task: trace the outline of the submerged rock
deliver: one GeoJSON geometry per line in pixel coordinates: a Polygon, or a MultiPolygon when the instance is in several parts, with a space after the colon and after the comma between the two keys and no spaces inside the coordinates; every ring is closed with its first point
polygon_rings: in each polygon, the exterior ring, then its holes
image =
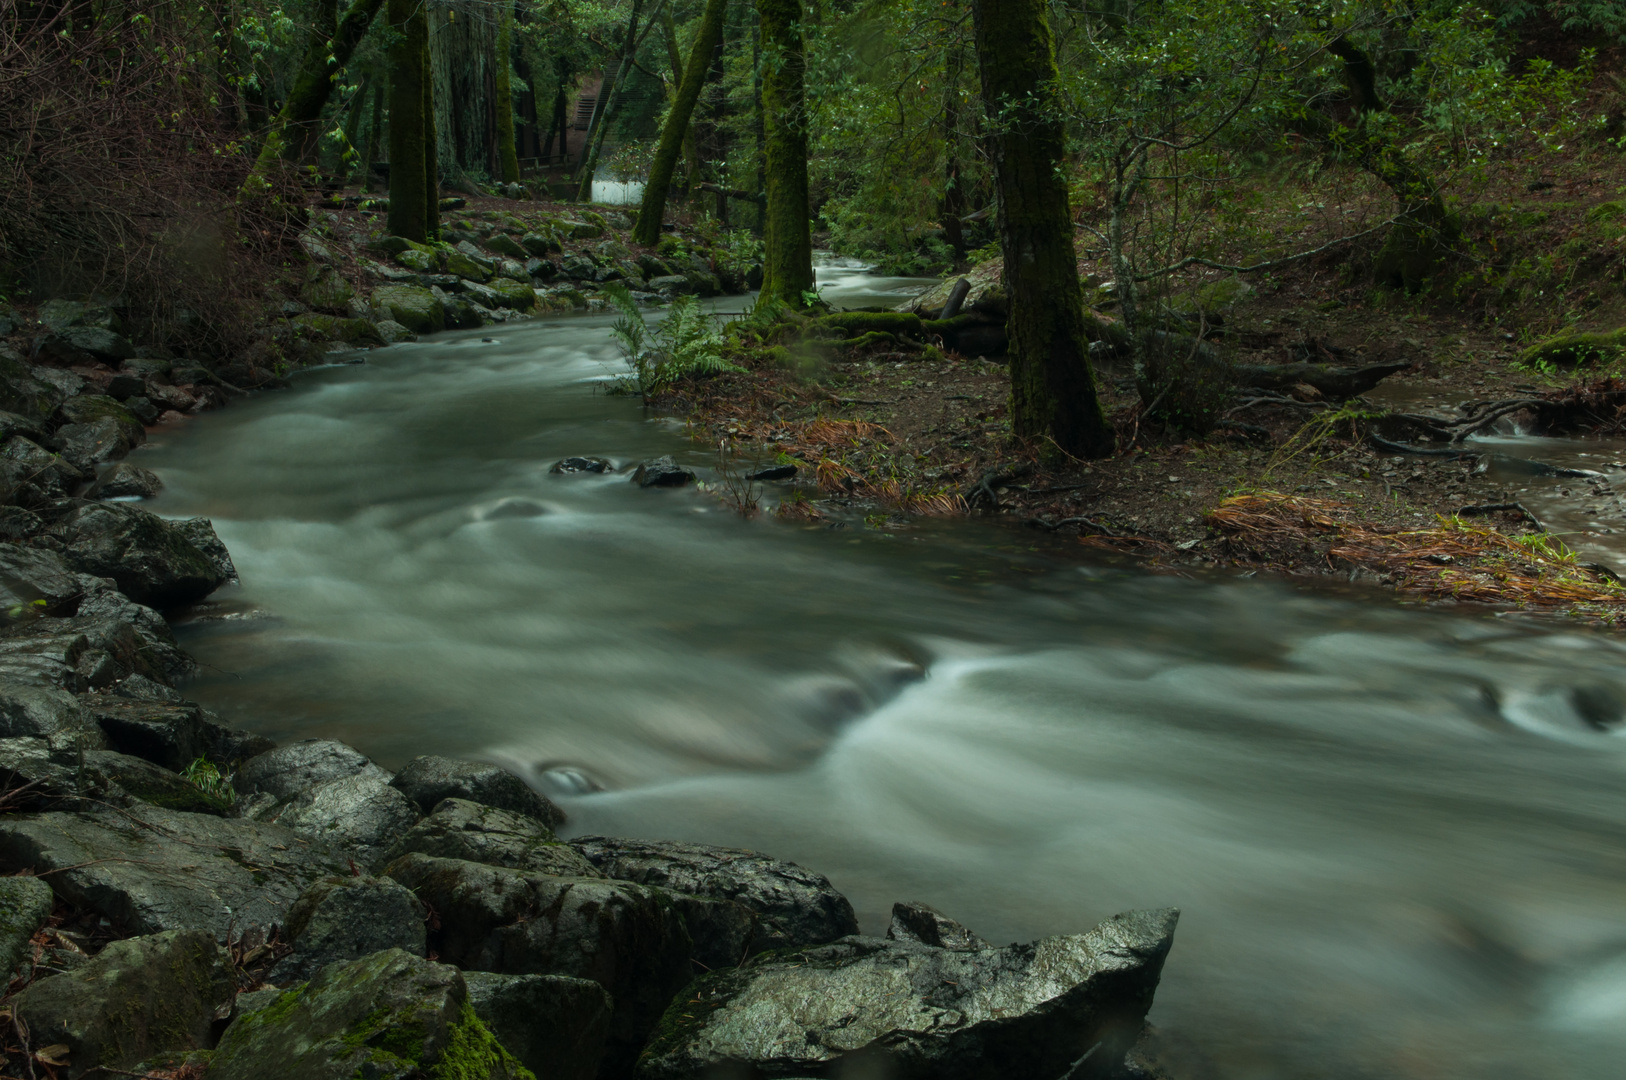
{"type": "Polygon", "coordinates": [[[411,853],[390,864],[385,873],[412,890],[439,915],[440,929],[430,940],[440,957],[464,969],[510,974],[563,974],[592,980],[610,992],[614,1005],[606,1064],[607,1076],[627,1073],[666,1005],[691,978],[691,939],[680,914],[662,892],[627,882],[553,876],[411,853]]]}
{"type": "Polygon", "coordinates": [[[697,476],[693,471],[678,465],[670,455],[641,462],[632,476],[632,481],[642,488],[659,487],[676,487],[685,485],[695,480],[697,476]]]}
{"type": "Polygon", "coordinates": [[[29,869],[47,877],[54,892],[81,910],[99,914],[127,933],[150,934],[175,929],[206,929],[223,941],[229,933],[262,940],[285,920],[287,909],[311,881],[330,874],[350,873],[346,858],[324,845],[313,843],[280,826],[180,812],[136,804],[130,807],[0,817],[0,869],[29,869]]]}
{"type": "Polygon", "coordinates": [[[558,975],[506,975],[468,971],[465,975],[472,1009],[504,1047],[539,1077],[548,1080],[592,1080],[598,1073],[605,1050],[612,1007],[611,998],[602,987],[590,980],[558,975]]]}
{"type": "Polygon", "coordinates": [[[998,949],[942,949],[911,942],[857,937],[791,953],[775,953],[741,967],[704,976],[675,1001],[640,1061],[640,1080],[698,1080],[732,1067],[743,1075],[826,1076],[860,1068],[903,1080],[1014,1080],[1116,1076],[1143,1027],[1174,932],[1177,911],[1120,913],[1086,934],[1053,937],[998,949]]]}
{"type": "Polygon", "coordinates": [[[534,818],[456,798],[442,800],[432,813],[396,840],[380,861],[391,862],[410,853],[468,861],[520,870],[574,877],[600,877],[604,876],[573,848],[559,841],[549,828],[534,818]]]}
{"type": "Polygon", "coordinates": [[[421,756],[407,763],[391,782],[426,813],[432,811],[444,799],[457,798],[531,817],[551,829],[563,823],[566,816],[551,801],[531,788],[520,778],[495,765],[433,756],[421,756]]]}
{"type": "Polygon", "coordinates": [[[613,463],[607,459],[596,457],[567,457],[555,463],[548,471],[552,474],[588,473],[600,474],[612,471],[614,467],[613,463]]]}
{"type": "Polygon", "coordinates": [[[215,1021],[229,1015],[236,989],[231,959],[209,931],[177,930],[109,943],[101,952],[72,971],[34,982],[16,997],[15,1008],[36,1047],[66,1043],[69,1078],[129,1068],[158,1051],[182,1051],[212,1047],[215,1021]]]}
{"type": "Polygon", "coordinates": [[[598,870],[612,878],[661,887],[675,892],[736,902],[760,916],[763,940],[753,943],[753,950],[820,944],[859,932],[852,905],[821,875],[796,865],[752,851],[676,842],[647,841],[588,836],[569,841],[598,870]]]}
{"type": "Polygon", "coordinates": [[[304,987],[286,992],[271,1004],[238,1017],[224,1033],[207,1069],[210,1080],[353,1080],[415,1080],[420,1077],[465,1080],[517,1080],[527,1074],[521,1064],[500,1045],[474,1013],[462,975],[453,967],[415,957],[401,950],[390,950],[325,968],[304,987]]]}
{"type": "Polygon", "coordinates": [[[421,902],[408,890],[393,880],[368,877],[326,877],[310,885],[290,908],[281,938],[292,943],[295,951],[278,963],[268,975],[269,981],[284,985],[304,981],[329,963],[357,959],[388,949],[400,949],[420,958],[426,954],[426,912],[421,902]]]}

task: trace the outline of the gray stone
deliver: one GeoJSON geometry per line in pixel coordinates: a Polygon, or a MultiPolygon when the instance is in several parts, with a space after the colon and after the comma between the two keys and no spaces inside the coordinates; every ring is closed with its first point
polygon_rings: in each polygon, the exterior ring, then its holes
{"type": "Polygon", "coordinates": [[[543,257],[562,250],[560,243],[551,236],[540,233],[530,233],[522,236],[519,242],[528,254],[539,257],[543,257]]]}
{"type": "Polygon", "coordinates": [[[30,939],[45,924],[51,913],[54,898],[49,886],[41,879],[30,876],[0,877],[0,983],[8,982],[23,962],[32,956],[30,939]]]}
{"type": "Polygon", "coordinates": [[[426,1080],[520,1080],[524,1068],[491,1035],[469,1005],[465,979],[456,969],[393,949],[324,968],[305,987],[285,992],[272,1004],[238,1016],[225,1031],[208,1067],[208,1080],[426,1080]]]}
{"type": "Polygon", "coordinates": [[[333,266],[318,263],[308,266],[300,293],[301,299],[313,309],[331,314],[348,315],[350,302],[355,296],[354,286],[333,266]]]}
{"type": "Polygon", "coordinates": [[[60,406],[59,411],[64,420],[71,424],[90,424],[103,419],[110,419],[117,423],[131,447],[142,444],[145,439],[144,426],[120,402],[107,395],[88,394],[70,398],[60,406]]]}
{"type": "Polygon", "coordinates": [[[387,344],[394,344],[399,342],[416,340],[416,336],[407,326],[390,318],[386,318],[376,321],[375,326],[381,339],[387,344]]]}
{"type": "Polygon", "coordinates": [[[467,971],[465,978],[473,1010],[500,1043],[541,1080],[592,1080],[597,1075],[605,1050],[612,1010],[611,998],[601,986],[589,980],[559,975],[506,975],[467,971]]]}
{"type": "Polygon", "coordinates": [[[246,761],[237,773],[235,785],[240,794],[264,792],[282,801],[289,800],[321,783],[336,779],[359,776],[387,782],[391,776],[351,747],[337,741],[311,739],[280,746],[246,761]]]}
{"type": "Polygon", "coordinates": [[[531,258],[526,261],[523,268],[525,274],[532,278],[533,282],[546,282],[551,281],[558,276],[559,271],[558,264],[551,260],[542,258],[531,258]]]}
{"type": "Polygon", "coordinates": [[[894,903],[887,938],[947,949],[984,949],[994,947],[963,925],[927,905],[916,902],[894,903]]]}
{"type": "Polygon", "coordinates": [[[531,254],[521,242],[503,233],[495,233],[486,240],[487,249],[496,253],[514,259],[523,260],[531,254]]]}
{"type": "Polygon", "coordinates": [[[65,1043],[68,1049],[67,1076],[105,1075],[105,1070],[127,1069],[159,1051],[182,1051],[212,1047],[215,1022],[228,1016],[236,993],[231,959],[208,931],[176,930],[109,943],[100,953],[71,972],[35,982],[16,997],[16,1010],[36,1047],[65,1043]]]}
{"type": "Polygon", "coordinates": [[[79,699],[101,729],[113,750],[138,757],[178,772],[200,757],[213,761],[223,772],[231,770],[235,764],[273,749],[275,744],[264,737],[219,724],[217,717],[189,700],[177,703],[131,699],[101,694],[84,694],[79,699]]]}
{"type": "Polygon", "coordinates": [[[155,472],[127,463],[121,463],[114,466],[101,476],[88,492],[89,497],[101,499],[114,498],[151,498],[162,490],[162,482],[155,472]]]}
{"type": "Polygon", "coordinates": [[[143,759],[107,750],[90,750],[84,752],[77,764],[82,772],[94,774],[103,780],[104,789],[116,784],[117,789],[145,803],[167,809],[194,814],[212,814],[223,817],[232,809],[230,800],[204,791],[181,777],[178,773],[143,759]]]}
{"type": "Polygon", "coordinates": [[[57,688],[0,683],[0,738],[32,737],[46,740],[53,749],[76,748],[86,744],[98,748],[105,745],[92,717],[72,694],[57,688]]]}
{"type": "Polygon", "coordinates": [[[279,986],[304,981],[329,963],[358,959],[387,949],[400,949],[419,957],[426,955],[426,910],[413,893],[391,879],[352,876],[323,878],[309,886],[290,909],[282,938],[292,943],[295,951],[276,965],[266,978],[279,986]]]}
{"type": "Polygon", "coordinates": [[[457,798],[531,817],[551,829],[563,823],[566,817],[559,808],[516,776],[495,765],[433,756],[422,756],[407,763],[391,782],[427,813],[433,810],[444,799],[457,798]]]}
{"type": "Polygon", "coordinates": [[[195,674],[196,662],[180,649],[167,622],[157,611],[133,601],[120,592],[109,580],[80,575],[81,581],[91,582],[79,599],[74,624],[80,626],[96,625],[109,626],[124,622],[131,626],[136,638],[136,656],[120,661],[139,674],[144,671],[155,679],[173,681],[195,674]]]}
{"type": "Polygon", "coordinates": [[[604,235],[604,230],[600,225],[580,220],[567,218],[559,221],[558,225],[570,239],[596,239],[604,235]]]}
{"type": "Polygon", "coordinates": [[[678,465],[671,456],[663,456],[658,458],[644,461],[639,465],[630,480],[642,488],[684,486],[696,479],[696,475],[693,471],[678,465]]]}
{"type": "Polygon", "coordinates": [[[394,284],[378,288],[372,295],[372,306],[413,332],[420,333],[436,332],[445,328],[445,312],[441,304],[427,288],[413,285],[394,284]]]}
{"type": "Polygon", "coordinates": [[[763,940],[753,943],[753,949],[794,947],[825,943],[859,931],[851,905],[822,874],[752,851],[685,843],[586,836],[569,841],[584,857],[607,876],[697,896],[737,902],[761,917],[763,940]]]}
{"type": "Polygon", "coordinates": [[[219,566],[189,538],[188,531],[132,505],[119,503],[94,503],[79,507],[56,528],[65,544],[64,557],[76,570],[96,576],[112,578],[130,599],[158,609],[198,601],[229,579],[219,566]]]}
{"type": "Polygon", "coordinates": [[[598,268],[589,257],[579,255],[572,255],[564,259],[560,268],[561,275],[567,279],[579,281],[589,281],[594,280],[598,268]]]}
{"type": "Polygon", "coordinates": [[[530,817],[460,799],[448,798],[438,804],[433,812],[392,843],[380,861],[386,864],[410,853],[475,862],[521,870],[565,876],[596,877],[604,876],[573,848],[559,841],[549,828],[530,817]]]}
{"type": "Polygon", "coordinates": [[[47,335],[38,341],[38,351],[41,356],[67,363],[77,362],[88,358],[104,362],[116,363],[135,355],[135,349],[130,341],[114,331],[102,327],[74,326],[47,335]]]}
{"type": "Polygon", "coordinates": [[[146,394],[129,398],[124,401],[125,407],[145,425],[152,425],[157,423],[158,419],[162,414],[162,410],[146,394]]]}
{"type": "Polygon", "coordinates": [[[416,824],[421,815],[415,806],[381,777],[372,775],[353,775],[325,781],[292,797],[271,820],[303,835],[328,843],[352,854],[358,866],[370,867],[387,847],[416,824]]]}
{"type": "Polygon", "coordinates": [[[120,402],[145,393],[145,381],[136,375],[121,372],[110,379],[105,389],[106,395],[120,402]]]}
{"type": "Polygon", "coordinates": [[[88,423],[67,424],[57,430],[51,440],[63,459],[81,473],[87,475],[93,474],[98,466],[125,456],[132,447],[122,428],[113,419],[104,417],[88,423]]]}
{"type": "Polygon", "coordinates": [[[647,253],[637,255],[636,262],[643,277],[651,279],[671,275],[671,271],[667,264],[657,257],[647,253]]]}
{"type": "Polygon", "coordinates": [[[548,471],[552,474],[588,473],[601,474],[613,471],[614,465],[609,459],[594,457],[567,457],[555,463],[548,471]]]}
{"type": "Polygon", "coordinates": [[[211,519],[199,517],[171,522],[172,528],[183,536],[206,556],[226,582],[238,581],[238,574],[228,550],[215,531],[211,519]]]}
{"type": "Polygon", "coordinates": [[[43,424],[39,421],[10,412],[0,412],[0,443],[7,442],[15,436],[21,436],[37,444],[45,440],[45,430],[43,424]]]}
{"type": "Polygon", "coordinates": [[[288,908],[310,882],[325,875],[349,873],[348,861],[335,851],[276,825],[168,810],[140,803],[127,807],[0,817],[0,867],[46,874],[55,893],[81,910],[98,913],[126,933],[149,934],[173,929],[202,928],[224,941],[228,933],[262,941],[286,919],[288,908]]]}
{"type": "Polygon", "coordinates": [[[693,292],[694,288],[689,278],[683,275],[661,275],[648,278],[647,284],[649,288],[661,292],[680,294],[687,294],[693,292]]]}
{"type": "Polygon", "coordinates": [[[513,974],[561,974],[594,980],[609,992],[615,1004],[605,1065],[606,1075],[627,1075],[661,1012],[691,977],[691,940],[679,912],[660,891],[625,882],[544,875],[410,853],[389,866],[387,874],[413,890],[439,916],[440,930],[430,936],[439,957],[464,969],[513,974]]]}
{"type": "Polygon", "coordinates": [[[0,353],[0,408],[23,417],[32,422],[41,422],[50,418],[66,395],[53,385],[37,377],[33,369],[12,357],[0,353]]]}
{"type": "Polygon", "coordinates": [[[82,481],[85,475],[81,468],[72,461],[51,453],[42,447],[21,436],[15,436],[5,444],[2,453],[7,463],[15,462],[21,471],[21,481],[32,485],[42,493],[58,495],[71,491],[82,481]]]}
{"type": "Polygon", "coordinates": [[[763,957],[738,969],[716,972],[698,980],[668,1012],[640,1062],[639,1080],[698,1080],[731,1063],[745,1075],[824,1076],[862,1067],[890,1077],[960,1080],[1115,1076],[1141,1031],[1172,939],[1178,912],[1167,910],[1118,914],[1086,934],[1053,937],[999,949],[951,950],[886,939],[851,937],[831,944],[763,957]]]}

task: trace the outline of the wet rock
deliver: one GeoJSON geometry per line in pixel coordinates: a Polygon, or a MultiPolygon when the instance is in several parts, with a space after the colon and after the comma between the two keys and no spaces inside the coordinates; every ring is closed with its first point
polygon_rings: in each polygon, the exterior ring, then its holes
{"type": "Polygon", "coordinates": [[[487,249],[501,255],[507,256],[514,259],[524,260],[531,254],[521,242],[503,233],[496,233],[487,239],[486,244],[487,249]]]}
{"type": "Polygon", "coordinates": [[[558,264],[551,260],[540,258],[530,258],[525,262],[523,267],[525,275],[530,277],[535,282],[550,282],[560,274],[558,264]]]}
{"type": "Polygon", "coordinates": [[[94,503],[79,507],[54,529],[64,542],[64,555],[69,565],[84,573],[113,579],[124,594],[136,602],[160,609],[198,601],[228,580],[221,568],[189,538],[188,531],[132,505],[119,503],[94,503]]]}
{"type": "Polygon", "coordinates": [[[37,377],[29,366],[14,358],[0,353],[0,409],[21,416],[35,424],[49,419],[66,396],[62,391],[37,377]]]}
{"type": "Polygon", "coordinates": [[[105,780],[104,787],[114,784],[125,793],[148,804],[172,810],[195,814],[228,815],[232,804],[226,799],[206,792],[182,778],[178,773],[140,758],[106,750],[83,751],[81,763],[83,771],[94,773],[105,780]]]}
{"type": "Polygon", "coordinates": [[[107,471],[95,484],[88,493],[91,498],[105,499],[112,498],[151,498],[162,490],[162,482],[155,472],[127,463],[119,463],[107,471]]]}
{"type": "Polygon", "coordinates": [[[465,978],[471,1004],[476,1014],[503,1046],[538,1077],[550,1080],[591,1080],[597,1075],[605,1050],[612,1007],[611,999],[602,987],[589,980],[557,975],[505,975],[467,971],[465,978]]]}
{"type": "Polygon", "coordinates": [[[445,311],[428,288],[413,285],[393,284],[377,288],[372,297],[372,306],[412,332],[421,333],[437,332],[445,328],[445,311]]]}
{"type": "Polygon", "coordinates": [[[85,478],[82,469],[71,461],[53,454],[26,438],[15,436],[6,443],[0,454],[7,469],[7,479],[14,488],[31,488],[42,496],[58,496],[74,489],[85,478]],[[17,471],[15,476],[9,475],[13,466],[17,471]]]}
{"type": "Polygon", "coordinates": [[[36,313],[37,321],[48,330],[57,331],[79,326],[99,327],[123,332],[124,326],[113,306],[103,303],[57,297],[48,299],[39,304],[36,313]]]}
{"type": "Polygon", "coordinates": [[[521,245],[528,254],[539,258],[562,251],[562,246],[552,236],[534,232],[523,235],[519,241],[521,245]]]}
{"type": "Polygon", "coordinates": [[[264,791],[279,800],[288,800],[327,781],[355,777],[369,778],[388,783],[391,776],[351,747],[337,741],[312,739],[283,745],[244,762],[235,779],[235,786],[241,795],[264,791]]]}
{"type": "Polygon", "coordinates": [[[485,287],[498,298],[495,306],[523,312],[531,310],[536,304],[535,290],[528,282],[506,277],[499,277],[494,279],[485,287]]]}
{"type": "Polygon", "coordinates": [[[479,253],[478,249],[467,241],[462,241],[455,250],[448,253],[446,266],[449,273],[465,281],[482,283],[490,279],[495,273],[495,264],[479,253]]]}
{"type": "Polygon", "coordinates": [[[464,1080],[520,1080],[524,1067],[494,1039],[470,1006],[464,977],[454,968],[393,949],[322,969],[305,987],[285,992],[273,1004],[239,1016],[225,1031],[208,1067],[209,1080],[353,1080],[414,1080],[419,1077],[464,1080]]]}
{"type": "Polygon", "coordinates": [[[584,857],[607,876],[687,894],[737,902],[761,917],[763,940],[753,943],[753,950],[821,944],[859,931],[851,904],[819,873],[752,851],[684,843],[587,836],[569,841],[584,857]]]}
{"type": "Polygon", "coordinates": [[[0,738],[16,738],[23,737],[43,739],[53,748],[103,747],[105,743],[94,720],[71,693],[59,688],[0,683],[0,738]]]}
{"type": "Polygon", "coordinates": [[[770,947],[772,939],[764,933],[760,916],[736,901],[668,892],[667,896],[682,918],[693,943],[693,958],[702,970],[717,970],[738,966],[749,957],[770,947]]]}
{"type": "Polygon", "coordinates": [[[548,471],[552,474],[588,473],[601,474],[613,471],[614,465],[610,460],[596,457],[567,457],[555,463],[548,471]]]}
{"type": "Polygon", "coordinates": [[[445,308],[447,328],[452,329],[469,329],[478,328],[484,321],[478,306],[461,297],[448,294],[436,287],[434,292],[445,308]]]}
{"type": "Polygon", "coordinates": [[[405,341],[415,340],[416,336],[407,326],[390,318],[378,320],[375,325],[380,337],[387,345],[405,341]]]}
{"type": "Polygon", "coordinates": [[[64,425],[55,432],[50,442],[60,454],[62,459],[83,475],[93,474],[98,466],[125,456],[133,448],[124,431],[114,420],[105,417],[88,423],[64,425]]]}
{"type": "Polygon", "coordinates": [[[126,408],[144,425],[154,425],[158,420],[162,410],[148,397],[143,395],[130,398],[124,401],[126,408]]]}
{"type": "Polygon", "coordinates": [[[31,605],[37,600],[45,601],[41,606],[47,614],[67,613],[86,590],[85,579],[70,567],[58,553],[38,548],[15,545],[0,545],[0,585],[5,589],[0,594],[0,603],[6,606],[31,605]]]}
{"type": "Polygon", "coordinates": [[[16,997],[16,1009],[35,1046],[67,1044],[67,1076],[106,1075],[105,1070],[128,1069],[158,1051],[182,1051],[212,1047],[215,1021],[229,1015],[236,989],[230,957],[209,932],[197,930],[177,930],[110,943],[99,954],[71,972],[35,982],[16,997]]]}
{"type": "Polygon", "coordinates": [[[448,798],[438,804],[433,812],[392,843],[380,861],[387,863],[412,853],[561,876],[598,878],[605,876],[573,848],[561,842],[547,826],[530,817],[456,798],[448,798]]]}
{"type": "Polygon", "coordinates": [[[120,402],[145,393],[145,382],[140,378],[132,374],[121,373],[113,376],[105,388],[107,396],[111,397],[120,402]]]}
{"type": "Polygon", "coordinates": [[[798,471],[796,466],[792,464],[772,466],[749,473],[745,479],[759,482],[770,481],[780,481],[794,479],[798,471]]]}
{"type": "Polygon", "coordinates": [[[693,471],[678,465],[670,455],[645,461],[639,465],[631,478],[633,482],[642,488],[683,486],[695,480],[696,475],[693,471]]]}
{"type": "Polygon", "coordinates": [[[566,817],[549,799],[532,789],[519,778],[495,765],[431,756],[422,756],[407,763],[391,782],[425,812],[433,811],[442,800],[450,798],[462,799],[533,818],[550,829],[563,823],[566,817]]]}
{"type": "Polygon", "coordinates": [[[271,820],[304,835],[352,853],[357,865],[363,867],[371,866],[388,845],[418,822],[421,815],[408,799],[379,776],[353,775],[323,782],[294,796],[271,820]]]}
{"type": "Polygon", "coordinates": [[[0,738],[0,792],[4,793],[9,811],[15,813],[83,808],[85,798],[117,799],[118,793],[102,788],[103,777],[86,774],[78,768],[80,751],[75,748],[53,749],[45,739],[31,737],[0,738]]]}
{"type": "Polygon", "coordinates": [[[650,277],[647,282],[648,288],[661,292],[679,294],[687,294],[693,292],[694,288],[689,278],[683,275],[666,274],[650,277]]]}
{"type": "Polygon", "coordinates": [[[32,956],[31,938],[46,922],[51,912],[54,898],[50,889],[41,879],[30,876],[0,877],[0,983],[8,982],[21,964],[32,956]]]}
{"type": "Polygon", "coordinates": [[[559,220],[558,225],[568,238],[577,240],[584,239],[596,239],[604,235],[604,230],[600,225],[580,220],[567,218],[559,220]]]}
{"type": "Polygon", "coordinates": [[[708,974],[689,988],[663,1019],[640,1064],[640,1080],[697,1080],[728,1064],[778,1075],[828,1075],[845,1067],[866,1067],[884,1075],[959,1080],[1003,1080],[1014,1077],[1102,1077],[1116,1075],[1144,1024],[1173,935],[1177,912],[1169,910],[1118,914],[1086,934],[1056,937],[1000,949],[948,950],[907,942],[855,937],[789,954],[776,953],[738,969],[708,974]]]}
{"type": "MultiPolygon", "coordinates": [[[[122,665],[134,672],[125,682],[141,677],[142,673],[171,682],[196,673],[196,662],[180,649],[166,620],[152,608],[133,602],[106,579],[94,579],[82,574],[81,581],[95,581],[95,585],[87,586],[78,600],[75,624],[88,629],[93,626],[113,629],[120,623],[129,624],[135,636],[135,656],[118,656],[122,665]]],[[[122,691],[128,696],[131,691],[127,688],[122,691]]]]}
{"type": "Polygon", "coordinates": [[[285,919],[288,908],[310,882],[326,875],[350,873],[348,863],[339,853],[276,825],[167,810],[138,803],[116,811],[106,808],[0,817],[0,867],[10,870],[29,868],[47,878],[55,894],[82,910],[96,912],[127,933],[150,934],[175,929],[206,929],[223,942],[228,932],[262,940],[285,919]]]}
{"type": "Polygon", "coordinates": [[[946,949],[980,949],[993,948],[989,943],[961,924],[927,905],[916,902],[894,904],[886,938],[946,949]]]}
{"type": "Polygon", "coordinates": [[[21,436],[37,444],[45,439],[45,430],[42,422],[10,412],[0,412],[0,443],[6,442],[15,436],[21,436]]]}
{"type": "Polygon", "coordinates": [[[281,985],[303,982],[329,963],[358,959],[387,949],[399,949],[419,957],[426,955],[425,908],[410,891],[391,879],[350,876],[322,878],[307,888],[290,909],[282,937],[293,944],[294,952],[279,962],[268,975],[268,981],[281,985]]]}
{"type": "Polygon", "coordinates": [[[101,327],[77,326],[46,335],[37,342],[37,350],[40,356],[67,364],[83,362],[86,358],[108,363],[115,363],[134,356],[136,350],[128,339],[109,329],[101,327]]]}
{"type": "Polygon", "coordinates": [[[38,533],[43,528],[44,522],[38,515],[17,506],[0,506],[0,540],[11,541],[21,541],[38,533]]]}
{"type": "Polygon", "coordinates": [[[211,519],[199,517],[171,522],[171,526],[201,551],[227,582],[238,580],[238,574],[228,550],[215,531],[211,519]]]}
{"type": "Polygon", "coordinates": [[[721,295],[724,290],[720,279],[716,274],[708,270],[695,269],[689,271],[685,276],[689,284],[689,292],[702,297],[709,297],[721,295]]]}
{"type": "Polygon", "coordinates": [[[593,281],[598,268],[590,258],[580,255],[573,255],[564,259],[560,268],[560,275],[568,279],[578,281],[593,281]]]}
{"type": "Polygon", "coordinates": [[[300,293],[301,299],[312,308],[322,312],[340,315],[349,315],[349,304],[355,295],[354,287],[335,267],[318,263],[308,266],[300,293]]]}
{"type": "Polygon", "coordinates": [[[195,703],[137,700],[101,694],[84,694],[79,699],[101,729],[114,750],[146,760],[178,772],[200,757],[206,758],[227,772],[237,763],[275,748],[270,739],[220,724],[215,716],[195,703]]]}
{"type": "Polygon", "coordinates": [[[605,1066],[608,1075],[626,1074],[670,998],[691,978],[691,940],[680,914],[660,892],[630,883],[545,875],[411,853],[391,864],[386,873],[411,889],[439,914],[441,929],[430,938],[439,955],[460,968],[509,974],[562,974],[591,979],[609,992],[615,1005],[605,1066]]]}
{"type": "Polygon", "coordinates": [[[92,424],[100,420],[107,419],[114,421],[125,436],[130,446],[139,446],[146,440],[143,425],[120,402],[107,395],[86,394],[68,399],[59,408],[60,415],[70,424],[92,424]]]}

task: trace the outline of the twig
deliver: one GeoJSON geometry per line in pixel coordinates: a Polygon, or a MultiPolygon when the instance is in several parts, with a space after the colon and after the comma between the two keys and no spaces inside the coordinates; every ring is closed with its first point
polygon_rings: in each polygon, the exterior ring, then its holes
{"type": "Polygon", "coordinates": [[[1096,521],[1085,517],[1075,516],[1052,523],[1040,517],[1029,518],[1025,523],[1029,527],[1039,528],[1049,532],[1055,532],[1069,525],[1075,525],[1088,529],[1097,534],[1113,538],[1125,538],[1125,534],[1116,531],[1096,521]]]}

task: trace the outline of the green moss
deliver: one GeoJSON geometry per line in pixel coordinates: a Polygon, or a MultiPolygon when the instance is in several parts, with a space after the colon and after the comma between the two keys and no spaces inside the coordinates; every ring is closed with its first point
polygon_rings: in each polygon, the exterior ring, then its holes
{"type": "MultiPolygon", "coordinates": [[[[640,1067],[646,1061],[659,1058],[678,1049],[689,1042],[693,1034],[703,1027],[712,1014],[741,990],[751,977],[736,968],[715,971],[702,976],[676,995],[652,1032],[639,1059],[640,1067]]],[[[760,961],[762,956],[752,958],[753,963],[760,961]]]]}
{"type": "Polygon", "coordinates": [[[1519,358],[1519,364],[1530,367],[1557,366],[1571,367],[1617,359],[1626,351],[1626,327],[1615,331],[1576,333],[1562,335],[1537,344],[1524,351],[1519,358]]]}
{"type": "Polygon", "coordinates": [[[459,1020],[448,1029],[447,1039],[439,1060],[429,1071],[429,1080],[488,1080],[495,1075],[514,1080],[536,1080],[534,1074],[527,1069],[502,1046],[476,1015],[471,1004],[465,1000],[459,1020]]]}
{"type": "Polygon", "coordinates": [[[1626,214],[1626,201],[1617,200],[1600,204],[1592,208],[1588,213],[1588,218],[1593,221],[1607,221],[1617,219],[1626,214]]]}
{"type": "Polygon", "coordinates": [[[922,321],[916,314],[900,312],[843,312],[814,319],[809,325],[810,336],[826,336],[849,337],[872,332],[917,335],[922,331],[922,321]]]}

